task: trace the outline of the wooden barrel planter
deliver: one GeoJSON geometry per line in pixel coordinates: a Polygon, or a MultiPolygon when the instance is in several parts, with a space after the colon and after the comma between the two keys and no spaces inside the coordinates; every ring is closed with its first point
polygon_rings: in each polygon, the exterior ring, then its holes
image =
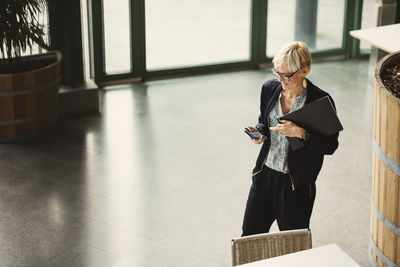
{"type": "Polygon", "coordinates": [[[372,185],[371,218],[371,229],[370,252],[372,266],[400,266],[400,99],[393,95],[384,85],[381,78],[382,71],[396,62],[400,63],[400,51],[383,58],[377,65],[375,72],[374,97],[373,150],[372,185]]]}
{"type": "Polygon", "coordinates": [[[0,74],[0,142],[9,142],[32,138],[44,133],[57,123],[58,119],[58,109],[59,87],[61,64],[61,54],[55,51],[42,55],[35,55],[22,58],[24,61],[35,60],[40,60],[43,58],[54,58],[53,62],[46,66],[31,71],[9,74],[0,74]]]}

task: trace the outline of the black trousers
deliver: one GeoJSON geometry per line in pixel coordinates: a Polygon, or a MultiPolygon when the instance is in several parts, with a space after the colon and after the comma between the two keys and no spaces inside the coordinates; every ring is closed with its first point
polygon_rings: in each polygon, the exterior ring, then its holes
{"type": "Polygon", "coordinates": [[[316,193],[315,183],[296,187],[293,192],[289,175],[276,171],[264,166],[263,171],[253,178],[253,182],[250,189],[249,196],[247,201],[242,230],[243,230],[242,236],[250,235],[269,232],[272,223],[276,220],[280,231],[298,229],[309,228],[309,224],[316,193]]]}

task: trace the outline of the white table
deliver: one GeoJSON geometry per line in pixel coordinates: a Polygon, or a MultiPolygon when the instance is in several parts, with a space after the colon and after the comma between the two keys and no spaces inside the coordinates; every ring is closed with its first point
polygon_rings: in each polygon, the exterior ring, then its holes
{"type": "Polygon", "coordinates": [[[281,256],[264,260],[254,262],[246,264],[240,265],[240,267],[292,267],[290,266],[297,267],[361,267],[353,259],[344,252],[335,244],[331,244],[329,245],[320,247],[302,251],[281,256]]]}
{"type": "Polygon", "coordinates": [[[369,43],[373,46],[386,52],[391,53],[400,50],[400,24],[393,24],[389,25],[366,29],[356,30],[350,31],[350,35],[357,39],[365,41],[369,43]]]}
{"type": "Polygon", "coordinates": [[[388,53],[392,53],[400,50],[400,24],[392,24],[389,25],[365,29],[350,31],[350,35],[355,38],[361,40],[365,41],[369,43],[373,46],[371,52],[369,63],[369,68],[368,73],[370,85],[372,88],[374,81],[375,73],[375,69],[378,61],[388,53]]]}

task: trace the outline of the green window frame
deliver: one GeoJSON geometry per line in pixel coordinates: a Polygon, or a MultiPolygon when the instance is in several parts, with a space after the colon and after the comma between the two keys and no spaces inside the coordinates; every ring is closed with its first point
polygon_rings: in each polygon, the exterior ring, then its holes
{"type": "MultiPolygon", "coordinates": [[[[87,0],[88,12],[89,51],[91,76],[99,86],[111,83],[116,83],[136,81],[142,81],[158,77],[182,76],[240,69],[256,69],[262,64],[270,64],[272,60],[266,56],[267,13],[268,9],[268,0],[252,0],[251,4],[250,55],[250,59],[246,61],[227,63],[215,64],[203,66],[195,66],[162,70],[148,71],[146,69],[145,0],[130,0],[130,21],[131,65],[132,67],[129,73],[113,74],[106,74],[105,69],[104,41],[103,8],[102,1],[94,0],[87,0]]],[[[363,0],[345,0],[345,11],[343,25],[343,38],[342,47],[333,49],[323,50],[312,52],[313,58],[321,58],[334,56],[353,57],[358,57],[363,54],[360,50],[359,41],[350,37],[349,31],[361,28],[361,20],[363,0]]]]}

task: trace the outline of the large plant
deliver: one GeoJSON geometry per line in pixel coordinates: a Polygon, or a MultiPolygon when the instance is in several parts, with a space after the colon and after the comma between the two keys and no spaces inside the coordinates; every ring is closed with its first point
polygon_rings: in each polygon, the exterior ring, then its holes
{"type": "Polygon", "coordinates": [[[25,52],[28,47],[32,48],[35,43],[44,48],[49,49],[44,39],[46,25],[40,22],[39,16],[45,9],[47,5],[47,0],[0,0],[0,59],[11,58],[20,58],[21,52],[25,52]]]}

